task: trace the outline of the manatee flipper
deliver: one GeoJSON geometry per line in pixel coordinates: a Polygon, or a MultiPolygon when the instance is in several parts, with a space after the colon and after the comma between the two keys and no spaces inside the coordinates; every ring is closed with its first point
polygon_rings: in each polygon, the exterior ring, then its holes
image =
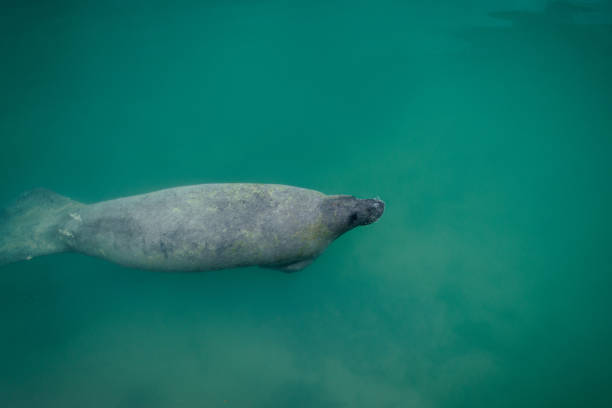
{"type": "Polygon", "coordinates": [[[62,237],[62,225],[70,219],[74,212],[85,205],[46,189],[36,189],[23,194],[10,206],[0,211],[0,265],[6,264],[22,260],[28,260],[38,256],[70,250],[62,237]]]}
{"type": "Polygon", "coordinates": [[[271,266],[262,266],[282,271],[286,273],[291,273],[299,271],[305,268],[313,263],[314,259],[307,259],[287,264],[271,266]]]}

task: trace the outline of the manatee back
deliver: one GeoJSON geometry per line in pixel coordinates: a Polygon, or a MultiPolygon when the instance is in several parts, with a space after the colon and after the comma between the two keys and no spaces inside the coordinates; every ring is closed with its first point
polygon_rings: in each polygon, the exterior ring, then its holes
{"type": "Polygon", "coordinates": [[[83,208],[76,218],[70,221],[66,228],[70,235],[66,237],[67,244],[77,250],[137,268],[169,270],[209,270],[250,265],[281,266],[316,257],[334,239],[320,213],[320,205],[326,196],[316,191],[281,185],[235,183],[231,184],[208,184],[176,188],[94,204],[83,208]]]}

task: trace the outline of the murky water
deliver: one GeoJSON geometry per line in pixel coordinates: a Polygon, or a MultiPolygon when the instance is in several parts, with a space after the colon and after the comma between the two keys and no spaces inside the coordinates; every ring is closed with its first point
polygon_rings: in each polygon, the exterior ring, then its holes
{"type": "Polygon", "coordinates": [[[262,1],[248,2],[10,2],[2,6],[0,21],[0,205],[7,204],[22,191],[42,186],[87,203],[181,185],[214,182],[280,183],[363,197],[380,196],[388,205],[380,222],[340,237],[313,265],[295,275],[257,268],[176,275],[129,269],[79,254],[59,254],[3,267],[0,271],[0,405],[7,407],[370,407],[611,406],[612,325],[610,320],[612,167],[612,5],[601,2],[572,3],[535,1],[385,2],[262,1]]]}

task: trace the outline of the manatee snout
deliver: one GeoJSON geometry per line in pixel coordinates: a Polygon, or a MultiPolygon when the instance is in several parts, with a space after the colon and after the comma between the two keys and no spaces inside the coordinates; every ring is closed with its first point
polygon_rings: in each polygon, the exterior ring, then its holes
{"type": "Polygon", "coordinates": [[[366,225],[371,224],[377,221],[382,215],[385,209],[385,205],[383,201],[379,199],[362,199],[359,203],[360,213],[361,211],[361,222],[357,225],[366,225]]]}
{"type": "Polygon", "coordinates": [[[331,196],[322,203],[322,211],[328,226],[338,236],[353,228],[374,223],[381,217],[385,209],[385,205],[383,201],[377,198],[371,199],[361,199],[351,196],[331,196]]]}
{"type": "Polygon", "coordinates": [[[371,224],[377,221],[382,215],[384,211],[385,205],[383,201],[378,199],[354,199],[353,208],[349,216],[349,223],[351,228],[358,226],[361,226],[371,224]]]}

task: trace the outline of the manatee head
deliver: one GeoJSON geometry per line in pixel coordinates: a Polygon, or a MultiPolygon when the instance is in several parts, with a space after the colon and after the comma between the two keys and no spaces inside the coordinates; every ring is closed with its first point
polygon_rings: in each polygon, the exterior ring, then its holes
{"type": "Polygon", "coordinates": [[[325,222],[330,230],[337,236],[338,236],[358,226],[371,224],[377,221],[382,215],[384,211],[385,205],[383,201],[377,198],[373,199],[359,199],[355,197],[342,195],[343,196],[331,196],[326,198],[321,204],[321,209],[325,222]]]}

